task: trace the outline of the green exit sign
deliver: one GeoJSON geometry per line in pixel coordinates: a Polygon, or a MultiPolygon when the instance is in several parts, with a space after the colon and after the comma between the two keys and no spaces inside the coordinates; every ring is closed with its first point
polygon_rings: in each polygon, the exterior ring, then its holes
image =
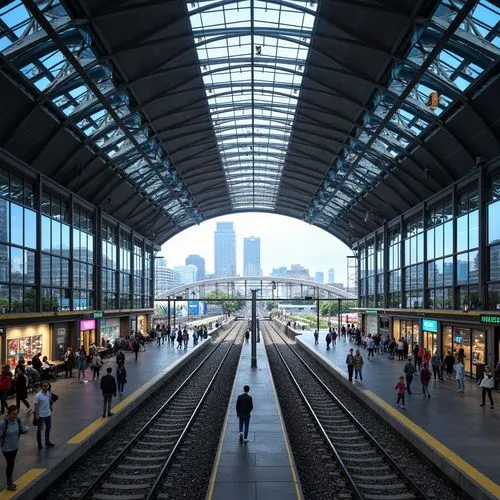
{"type": "Polygon", "coordinates": [[[496,325],[500,325],[500,315],[491,315],[481,314],[480,317],[480,322],[483,323],[496,325]]]}
{"type": "Polygon", "coordinates": [[[103,318],[104,316],[104,312],[102,311],[97,311],[90,314],[90,317],[96,319],[103,318]]]}

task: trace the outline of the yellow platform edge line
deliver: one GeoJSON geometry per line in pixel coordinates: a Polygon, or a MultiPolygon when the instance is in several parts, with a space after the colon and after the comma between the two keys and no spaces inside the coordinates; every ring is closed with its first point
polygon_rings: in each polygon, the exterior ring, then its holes
{"type": "MultiPolygon", "coordinates": [[[[242,357],[240,351],[240,356],[236,370],[228,406],[226,412],[222,433],[220,438],[212,472],[209,483],[209,486],[207,491],[206,500],[212,500],[215,485],[223,446],[227,430],[227,426],[231,409],[230,404],[231,406],[232,395],[235,389],[236,385],[236,380],[237,376],[240,366],[242,357]]],[[[244,346],[242,345],[242,351],[244,346]]]]}
{"type": "Polygon", "coordinates": [[[278,412],[283,439],[284,440],[290,467],[294,484],[295,491],[297,496],[297,500],[303,500],[303,496],[295,465],[288,438],[284,421],[279,402],[269,361],[267,354],[265,342],[264,343],[264,351],[268,362],[267,363],[274,395],[278,412]]]}
{"type": "Polygon", "coordinates": [[[0,500],[6,500],[14,498],[18,494],[36,479],[48,470],[45,468],[32,468],[27,471],[15,481],[18,487],[15,491],[10,491],[5,489],[0,492],[0,500]]]}
{"type": "MultiPolygon", "coordinates": [[[[500,498],[500,486],[463,459],[426,431],[408,417],[405,416],[379,396],[369,389],[364,388],[360,390],[376,403],[380,406],[403,425],[415,433],[433,449],[437,453],[452,463],[467,476],[490,493],[495,498],[500,498]]],[[[315,351],[301,339],[299,343],[318,355],[324,360],[336,371],[345,378],[343,370],[320,353],[315,351]]]]}

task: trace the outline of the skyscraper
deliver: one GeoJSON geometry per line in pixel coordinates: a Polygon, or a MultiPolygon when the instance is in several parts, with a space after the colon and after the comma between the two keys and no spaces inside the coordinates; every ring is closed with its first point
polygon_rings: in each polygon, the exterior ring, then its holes
{"type": "Polygon", "coordinates": [[[196,266],[198,270],[197,275],[197,280],[200,281],[205,279],[205,261],[200,255],[196,254],[190,254],[186,259],[185,264],[188,265],[194,265],[196,266]]]}
{"type": "Polygon", "coordinates": [[[244,276],[261,276],[260,249],[260,238],[252,236],[250,237],[244,238],[244,276]]]}
{"type": "Polygon", "coordinates": [[[184,266],[175,266],[174,269],[175,284],[177,285],[193,283],[197,281],[197,274],[198,268],[194,265],[188,265],[184,266]]]}
{"type": "Polygon", "coordinates": [[[218,222],[216,230],[214,234],[214,267],[216,277],[232,277],[236,276],[236,237],[232,222],[218,222]]]}
{"type": "Polygon", "coordinates": [[[174,287],[175,282],[175,278],[173,269],[168,268],[166,259],[155,259],[155,295],[158,295],[174,287]]]}
{"type": "Polygon", "coordinates": [[[324,282],[324,273],[321,271],[317,271],[319,272],[315,272],[315,277],[314,281],[319,284],[323,284],[324,282]]]}
{"type": "Polygon", "coordinates": [[[335,283],[335,272],[334,268],[330,268],[328,271],[328,283],[330,284],[335,283]]]}

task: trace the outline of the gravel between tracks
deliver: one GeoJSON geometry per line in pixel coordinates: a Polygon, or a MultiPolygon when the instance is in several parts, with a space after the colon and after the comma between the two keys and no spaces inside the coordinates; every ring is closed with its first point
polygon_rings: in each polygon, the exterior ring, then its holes
{"type": "Polygon", "coordinates": [[[199,352],[178,372],[171,378],[167,380],[164,386],[160,389],[129,417],[123,421],[100,442],[74,464],[68,472],[59,480],[51,485],[52,486],[37,498],[41,500],[67,500],[74,497],[75,493],[81,493],[90,482],[121,450],[123,446],[129,442],[129,437],[135,435],[138,431],[183,382],[188,374],[192,372],[209,351],[209,349],[204,349],[199,352]]]}
{"type": "MultiPolygon", "coordinates": [[[[415,454],[396,430],[373,413],[347,389],[326,369],[304,350],[298,349],[299,353],[329,388],[349,409],[353,414],[370,432],[377,441],[382,444],[385,449],[391,456],[407,473],[414,481],[423,486],[429,498],[445,498],[449,500],[453,500],[461,498],[438,474],[433,466],[415,454]]],[[[319,499],[326,497],[310,496],[306,495],[307,500],[319,499]]],[[[308,490],[307,486],[303,483],[303,489],[308,490]]],[[[280,397],[280,404],[287,404],[282,400],[280,397]]],[[[288,428],[289,424],[288,419],[286,423],[288,428]]],[[[292,409],[294,404],[292,400],[292,409]]]]}

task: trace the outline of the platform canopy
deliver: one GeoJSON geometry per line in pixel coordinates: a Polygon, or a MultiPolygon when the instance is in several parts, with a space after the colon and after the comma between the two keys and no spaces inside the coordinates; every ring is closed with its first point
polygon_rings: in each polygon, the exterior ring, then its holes
{"type": "Polygon", "coordinates": [[[38,170],[159,244],[193,224],[227,213],[261,211],[291,216],[317,225],[349,244],[463,176],[482,161],[492,159],[500,153],[499,85],[499,2],[483,0],[208,0],[187,2],[174,0],[0,0],[0,148],[38,170]]]}

